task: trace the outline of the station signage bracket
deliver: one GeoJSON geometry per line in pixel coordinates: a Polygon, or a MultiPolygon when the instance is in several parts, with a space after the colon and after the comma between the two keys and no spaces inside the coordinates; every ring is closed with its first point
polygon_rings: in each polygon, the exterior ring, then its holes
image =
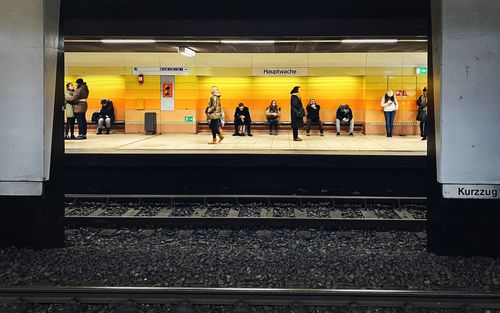
{"type": "Polygon", "coordinates": [[[189,68],[185,67],[168,66],[152,67],[144,67],[134,66],[132,69],[132,75],[139,75],[141,74],[145,76],[151,76],[172,75],[189,75],[189,68]]]}

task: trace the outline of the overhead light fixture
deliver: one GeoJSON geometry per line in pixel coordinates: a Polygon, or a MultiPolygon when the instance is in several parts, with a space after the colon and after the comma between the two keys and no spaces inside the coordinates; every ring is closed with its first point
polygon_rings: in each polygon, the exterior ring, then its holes
{"type": "Polygon", "coordinates": [[[156,43],[156,40],[148,39],[104,39],[100,40],[101,43],[120,44],[135,44],[156,43]]]}
{"type": "Polygon", "coordinates": [[[187,47],[179,47],[178,49],[179,53],[185,56],[190,57],[194,57],[196,54],[197,53],[193,50],[187,47]]]}
{"type": "Polygon", "coordinates": [[[393,43],[397,43],[399,41],[396,39],[344,39],[340,41],[343,43],[366,43],[385,43],[389,44],[393,43]]]}
{"type": "Polygon", "coordinates": [[[220,42],[224,44],[273,44],[277,42],[274,40],[221,40],[220,42]]]}

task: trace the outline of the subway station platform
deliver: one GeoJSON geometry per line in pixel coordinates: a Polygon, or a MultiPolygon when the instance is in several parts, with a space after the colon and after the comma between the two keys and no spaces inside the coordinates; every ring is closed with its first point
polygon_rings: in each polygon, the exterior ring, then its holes
{"type": "Polygon", "coordinates": [[[277,136],[272,136],[264,132],[254,132],[254,137],[237,137],[226,131],[224,140],[219,144],[209,146],[208,142],[211,138],[211,133],[203,132],[196,134],[163,134],[159,135],[127,134],[120,133],[108,135],[101,135],[89,134],[87,140],[72,140],[66,141],[66,153],[73,154],[98,154],[102,153],[111,154],[302,154],[325,155],[379,155],[426,156],[426,142],[417,136],[395,136],[391,138],[380,136],[356,134],[352,138],[345,133],[338,137],[333,133],[327,133],[324,137],[320,137],[318,133],[312,133],[310,137],[301,133],[302,142],[293,142],[290,131],[283,131],[277,136]]]}

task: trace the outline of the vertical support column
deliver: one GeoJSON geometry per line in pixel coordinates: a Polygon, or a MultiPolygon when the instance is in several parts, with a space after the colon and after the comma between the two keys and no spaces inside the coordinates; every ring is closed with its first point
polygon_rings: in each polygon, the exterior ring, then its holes
{"type": "Polygon", "coordinates": [[[432,184],[429,204],[428,221],[428,250],[441,254],[484,255],[500,256],[500,233],[498,229],[500,218],[500,204],[498,192],[500,188],[500,167],[498,162],[500,154],[500,104],[498,86],[500,79],[500,2],[492,0],[432,0],[432,85],[433,104],[430,115],[434,117],[434,135],[429,142],[429,156],[435,160],[435,178],[432,184]]]}
{"type": "Polygon", "coordinates": [[[0,5],[0,67],[2,71],[0,78],[0,100],[2,104],[0,114],[0,148],[2,155],[0,162],[0,246],[13,245],[39,248],[59,246],[64,243],[63,215],[64,211],[64,196],[60,178],[63,166],[64,146],[62,133],[64,81],[63,41],[60,24],[60,0],[1,0],[0,5]]]}

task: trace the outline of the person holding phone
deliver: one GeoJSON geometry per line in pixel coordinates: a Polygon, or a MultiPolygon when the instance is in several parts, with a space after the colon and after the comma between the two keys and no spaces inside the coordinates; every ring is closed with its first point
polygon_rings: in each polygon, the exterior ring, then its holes
{"type": "Polygon", "coordinates": [[[382,106],[384,111],[386,131],[387,137],[392,137],[394,125],[395,116],[399,106],[397,99],[392,90],[388,90],[382,98],[381,102],[381,106],[382,106]]]}

